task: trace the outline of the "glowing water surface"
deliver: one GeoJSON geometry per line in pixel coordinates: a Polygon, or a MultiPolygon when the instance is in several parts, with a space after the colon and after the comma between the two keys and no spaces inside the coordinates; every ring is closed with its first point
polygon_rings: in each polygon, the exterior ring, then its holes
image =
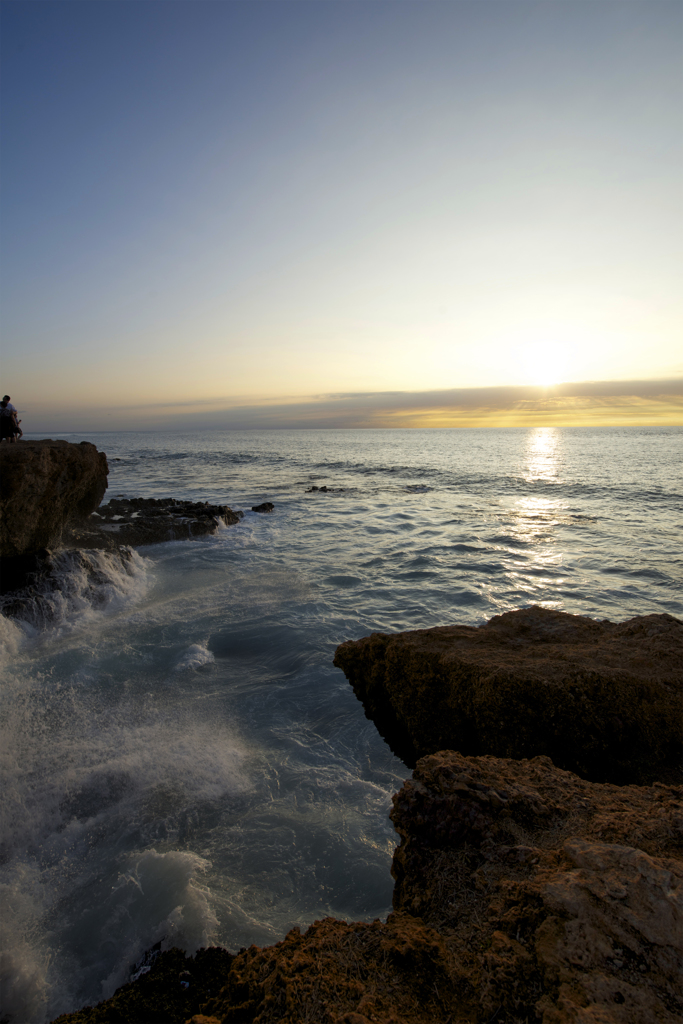
{"type": "Polygon", "coordinates": [[[533,603],[614,620],[655,611],[683,614],[680,530],[683,428],[594,430],[310,431],[71,435],[67,440],[92,440],[110,456],[110,497],[120,494],[221,500],[246,511],[245,520],[215,537],[143,548],[125,565],[105,554],[61,556],[62,593],[52,599],[51,623],[2,619],[2,897],[3,997],[14,1021],[38,1022],[108,995],[128,977],[129,965],[157,940],[191,949],[212,941],[231,947],[276,941],[294,924],[305,925],[326,914],[362,920],[387,915],[391,902],[390,860],[397,840],[387,816],[391,797],[409,772],[381,740],[332,660],[337,643],[375,631],[417,628],[457,621],[477,624],[500,612],[533,603]],[[263,517],[248,510],[263,500],[274,501],[276,513],[263,517]],[[328,493],[305,493],[312,485],[336,488],[328,493]]]}

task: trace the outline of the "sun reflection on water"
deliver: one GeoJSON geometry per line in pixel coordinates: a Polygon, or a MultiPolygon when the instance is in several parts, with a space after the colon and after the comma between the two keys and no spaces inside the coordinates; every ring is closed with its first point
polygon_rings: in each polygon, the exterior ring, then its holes
{"type": "Polygon", "coordinates": [[[553,427],[535,428],[529,435],[526,452],[528,463],[526,475],[526,480],[551,479],[557,478],[558,473],[558,448],[559,432],[553,427]]]}
{"type": "MultiPolygon", "coordinates": [[[[520,545],[526,550],[523,557],[517,556],[519,563],[509,566],[512,572],[523,577],[534,576],[533,589],[562,582],[556,575],[563,561],[563,553],[557,548],[557,529],[564,522],[567,507],[564,502],[548,494],[534,493],[533,489],[515,502],[515,509],[511,510],[510,533],[516,545],[520,545]],[[545,570],[551,574],[546,580],[542,574],[545,570]]],[[[538,428],[530,430],[524,455],[526,463],[522,471],[525,480],[529,483],[555,482],[558,478],[559,432],[552,428],[538,428]]],[[[527,586],[532,582],[527,578],[527,586]]]]}

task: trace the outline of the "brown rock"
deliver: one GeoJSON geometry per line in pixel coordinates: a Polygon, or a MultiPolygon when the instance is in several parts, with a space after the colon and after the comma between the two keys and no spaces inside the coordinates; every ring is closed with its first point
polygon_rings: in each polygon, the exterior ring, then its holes
{"type": "Polygon", "coordinates": [[[422,1024],[445,1020],[444,1003],[439,990],[448,990],[449,980],[444,943],[434,931],[408,914],[391,914],[387,922],[349,924],[329,918],[315,923],[303,935],[295,928],[277,945],[263,949],[253,946],[236,957],[219,996],[203,1005],[202,1010],[224,1022],[256,1021],[260,1024],[370,1024],[422,1024]]]}
{"type": "Polygon", "coordinates": [[[544,1024],[640,1024],[645,1021],[679,1023],[683,1012],[681,941],[683,934],[683,789],[658,785],[648,788],[592,784],[553,767],[546,757],[513,763],[489,757],[468,758],[448,750],[423,759],[394,801],[393,821],[403,839],[393,863],[395,910],[417,915],[443,938],[453,991],[461,995],[454,1019],[540,1021],[544,1024]]]}
{"type": "Polygon", "coordinates": [[[520,758],[546,754],[559,766],[596,781],[649,783],[658,780],[676,782],[681,778],[683,703],[683,623],[668,614],[643,616],[618,624],[534,607],[497,616],[481,627],[447,626],[390,635],[379,633],[338,646],[334,663],[344,671],[366,711],[396,753],[412,766],[418,757],[442,749],[456,749],[466,754],[520,758]]]}
{"type": "Polygon", "coordinates": [[[99,505],[106,490],[108,470],[106,456],[89,443],[72,444],[62,440],[31,441],[23,440],[19,444],[0,444],[0,558],[13,558],[33,555],[41,550],[58,544],[66,525],[90,514],[99,505]]]}
{"type": "Polygon", "coordinates": [[[121,986],[112,997],[93,1006],[87,1006],[75,1012],[61,1015],[52,1024],[113,1024],[117,1022],[129,1024],[185,1024],[189,1019],[198,1024],[221,1024],[202,1015],[200,1005],[210,993],[218,991],[223,977],[228,975],[233,956],[219,947],[201,948],[194,956],[188,957],[177,947],[161,953],[157,946],[146,953],[141,963],[132,968],[136,979],[121,986]]]}

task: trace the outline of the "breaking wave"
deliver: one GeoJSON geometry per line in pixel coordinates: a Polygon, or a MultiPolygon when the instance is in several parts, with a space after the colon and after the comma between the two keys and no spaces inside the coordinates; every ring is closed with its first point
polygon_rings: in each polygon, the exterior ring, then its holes
{"type": "Polygon", "coordinates": [[[4,595],[0,600],[0,614],[14,624],[15,630],[5,624],[0,633],[0,643],[11,643],[17,640],[16,627],[26,635],[35,635],[48,628],[67,624],[94,613],[121,611],[131,600],[140,599],[149,584],[146,560],[131,548],[122,547],[112,552],[86,549],[63,550],[50,555],[30,584],[21,590],[4,595]]]}

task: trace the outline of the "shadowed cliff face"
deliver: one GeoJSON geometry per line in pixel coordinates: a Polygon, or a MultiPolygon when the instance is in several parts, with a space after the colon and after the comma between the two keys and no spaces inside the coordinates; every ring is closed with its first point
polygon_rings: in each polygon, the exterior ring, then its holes
{"type": "Polygon", "coordinates": [[[98,507],[107,488],[108,469],[106,456],[90,443],[72,444],[66,441],[40,440],[0,445],[0,557],[5,558],[34,555],[40,551],[58,544],[67,525],[88,515],[98,507]]]}
{"type": "Polygon", "coordinates": [[[455,749],[467,754],[520,758],[547,754],[555,764],[589,779],[623,784],[680,781],[683,708],[683,623],[669,615],[649,615],[618,624],[533,607],[497,616],[481,627],[448,626],[391,635],[377,634],[339,645],[334,661],[345,673],[365,709],[396,754],[412,766],[417,758],[441,749],[455,749]]]}

